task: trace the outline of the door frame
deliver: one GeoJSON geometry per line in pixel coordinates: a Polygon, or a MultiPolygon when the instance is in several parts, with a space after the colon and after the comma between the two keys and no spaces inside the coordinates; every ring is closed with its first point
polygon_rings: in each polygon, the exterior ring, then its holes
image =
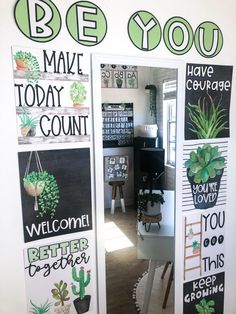
{"type": "MultiPolygon", "coordinates": [[[[101,87],[101,64],[114,64],[166,68],[173,68],[177,69],[177,117],[176,148],[176,172],[175,181],[181,183],[183,141],[184,137],[184,88],[185,84],[184,63],[180,60],[162,59],[158,58],[109,54],[95,53],[91,55],[92,85],[92,117],[93,141],[95,180],[95,190],[96,234],[97,262],[98,304],[99,314],[103,314],[107,313],[106,302],[106,279],[105,256],[104,231],[104,180],[102,130],[102,113],[101,106],[102,102],[101,87]]],[[[182,263],[183,259],[182,236],[182,222],[181,207],[177,204],[181,204],[181,184],[176,184],[175,195],[175,247],[179,248],[175,252],[175,279],[174,283],[175,291],[175,313],[180,313],[182,308],[182,303],[183,295],[182,291],[183,271],[182,263]]]]}

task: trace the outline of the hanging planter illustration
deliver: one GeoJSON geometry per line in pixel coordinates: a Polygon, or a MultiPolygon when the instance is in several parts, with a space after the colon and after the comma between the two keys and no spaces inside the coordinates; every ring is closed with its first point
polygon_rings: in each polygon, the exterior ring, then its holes
{"type": "Polygon", "coordinates": [[[28,52],[19,51],[14,54],[14,58],[16,65],[16,69],[19,71],[25,72],[25,76],[28,82],[29,83],[36,84],[38,81],[41,75],[39,64],[36,57],[34,56],[29,52],[28,52]]]}
{"type": "Polygon", "coordinates": [[[60,280],[60,282],[54,284],[54,288],[51,290],[53,298],[56,300],[55,305],[54,313],[59,314],[69,314],[70,312],[71,304],[65,304],[65,302],[70,300],[70,297],[68,296],[69,292],[67,288],[67,283],[60,280]]]}
{"type": "Polygon", "coordinates": [[[74,82],[70,87],[70,96],[73,103],[73,107],[76,108],[80,108],[83,104],[84,106],[84,101],[85,101],[87,96],[87,92],[85,87],[82,82],[77,81],[79,82],[74,82]]]}
{"type": "Polygon", "coordinates": [[[192,194],[195,208],[200,209],[205,209],[213,207],[216,204],[220,187],[221,177],[222,177],[225,165],[225,158],[221,156],[217,146],[212,147],[210,144],[205,144],[201,147],[197,147],[197,151],[190,151],[189,159],[185,162],[185,166],[187,169],[187,176],[189,181],[191,185],[192,194]]]}
{"type": "Polygon", "coordinates": [[[85,274],[84,267],[81,266],[78,274],[75,266],[72,269],[72,277],[74,281],[79,283],[79,290],[77,290],[76,284],[72,284],[72,291],[75,296],[79,297],[75,299],[73,303],[77,313],[81,314],[85,313],[89,311],[91,296],[89,295],[85,295],[85,288],[89,285],[90,281],[90,270],[88,270],[86,276],[86,281],[85,278],[85,274]]]}
{"type": "Polygon", "coordinates": [[[59,202],[59,189],[56,180],[54,176],[47,173],[47,171],[43,171],[39,157],[38,152],[35,152],[35,157],[38,171],[29,172],[32,155],[31,151],[28,161],[25,173],[23,180],[23,184],[26,191],[28,195],[34,197],[34,209],[37,213],[37,217],[42,217],[47,214],[49,214],[51,219],[55,216],[56,208],[59,202]]]}

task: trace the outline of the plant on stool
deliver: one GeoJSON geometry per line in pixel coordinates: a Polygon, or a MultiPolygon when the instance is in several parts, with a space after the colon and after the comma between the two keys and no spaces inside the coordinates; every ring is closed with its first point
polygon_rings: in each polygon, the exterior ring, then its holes
{"type": "Polygon", "coordinates": [[[85,295],[85,288],[89,285],[91,277],[90,274],[90,270],[87,271],[87,277],[85,281],[85,274],[84,267],[81,266],[78,275],[76,267],[72,267],[72,277],[74,281],[79,283],[79,289],[78,291],[76,285],[72,283],[72,291],[75,296],[78,296],[78,298],[74,300],[74,305],[76,310],[78,314],[86,313],[89,309],[90,302],[91,296],[89,295],[85,295]]]}

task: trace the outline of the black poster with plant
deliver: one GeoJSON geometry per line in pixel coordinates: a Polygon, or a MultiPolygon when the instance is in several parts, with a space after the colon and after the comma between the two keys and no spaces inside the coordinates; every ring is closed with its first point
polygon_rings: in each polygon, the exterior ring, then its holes
{"type": "Polygon", "coordinates": [[[225,138],[230,136],[229,114],[233,66],[193,64],[187,64],[186,71],[186,84],[185,107],[185,140],[217,138],[225,138]]]}
{"type": "Polygon", "coordinates": [[[224,272],[204,277],[188,282],[184,283],[184,305],[183,314],[195,314],[208,313],[223,314],[224,304],[224,272]]]}
{"type": "Polygon", "coordinates": [[[81,149],[53,150],[44,151],[22,152],[18,153],[19,163],[22,209],[24,232],[24,241],[28,242],[40,239],[92,229],[91,200],[90,154],[89,148],[83,148],[81,149]]]}

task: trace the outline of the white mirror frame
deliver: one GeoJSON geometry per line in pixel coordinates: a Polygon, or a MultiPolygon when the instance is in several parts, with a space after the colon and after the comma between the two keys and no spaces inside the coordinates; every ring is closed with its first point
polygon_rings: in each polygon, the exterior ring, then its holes
{"type": "Polygon", "coordinates": [[[104,235],[104,184],[102,130],[102,116],[101,105],[102,101],[101,92],[101,79],[100,64],[121,64],[150,67],[173,68],[177,69],[177,125],[176,148],[176,169],[175,210],[175,249],[175,277],[174,285],[175,289],[175,309],[174,313],[182,313],[183,309],[182,301],[183,299],[183,237],[181,203],[182,188],[181,185],[183,141],[184,137],[184,102],[185,70],[184,63],[179,60],[168,60],[149,57],[145,57],[105,54],[97,53],[92,55],[92,90],[93,142],[95,177],[95,203],[96,219],[97,263],[98,301],[99,314],[106,314],[106,279],[104,235]]]}

